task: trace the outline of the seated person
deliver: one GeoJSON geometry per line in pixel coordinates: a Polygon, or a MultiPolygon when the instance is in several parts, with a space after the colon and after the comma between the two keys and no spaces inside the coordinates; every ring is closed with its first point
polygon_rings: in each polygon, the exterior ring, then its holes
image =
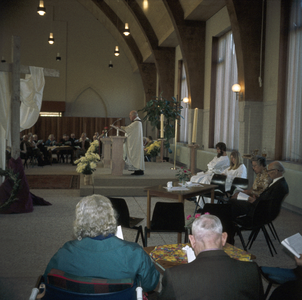
{"type": "Polygon", "coordinates": [[[57,145],[58,143],[56,142],[54,134],[50,134],[48,137],[48,139],[45,143],[44,145],[46,148],[48,152],[48,158],[50,162],[51,165],[53,160],[52,158],[52,154],[57,154],[57,150],[55,149],[47,149],[47,147],[51,147],[57,145]]]}
{"type": "Polygon", "coordinates": [[[74,223],[73,230],[75,239],[64,244],[52,258],[48,264],[44,274],[45,279],[52,268],[58,269],[74,275],[88,277],[93,277],[109,279],[115,279],[132,278],[137,284],[141,284],[144,291],[153,291],[159,282],[159,273],[156,269],[151,259],[141,246],[135,243],[119,239],[115,235],[117,228],[117,222],[113,208],[109,199],[100,195],[92,195],[84,198],[76,205],[76,217],[74,223]]]}
{"type": "Polygon", "coordinates": [[[57,145],[57,143],[55,139],[54,134],[50,134],[48,137],[48,139],[45,143],[45,146],[50,147],[48,146],[53,146],[57,145]]]}
{"type": "MultiPolygon", "coordinates": [[[[225,184],[225,190],[226,192],[230,190],[232,186],[232,183],[235,177],[243,178],[247,178],[247,170],[244,164],[241,163],[241,157],[239,152],[237,151],[232,151],[231,155],[230,156],[231,165],[222,172],[222,176],[223,175],[227,176],[225,184]]],[[[198,205],[202,208],[204,203],[211,203],[211,198],[205,197],[203,197],[203,201],[201,198],[198,205]]]]}
{"type": "MultiPolygon", "coordinates": [[[[254,195],[257,197],[266,189],[271,182],[272,181],[267,171],[266,166],[266,161],[265,157],[260,156],[256,156],[251,159],[252,165],[252,167],[256,175],[252,188],[249,190],[243,190],[242,192],[250,196],[254,195]]],[[[235,191],[234,195],[232,197],[233,199],[237,199],[239,193],[235,191]]]]}
{"type": "Polygon", "coordinates": [[[29,136],[24,134],[22,142],[20,144],[20,154],[21,158],[27,159],[30,156],[36,155],[38,162],[38,166],[44,166],[43,156],[39,149],[37,148],[35,148],[35,144],[33,142],[33,136],[31,135],[29,141],[29,136]]]}
{"type": "Polygon", "coordinates": [[[79,149],[78,147],[75,153],[77,159],[80,158],[81,155],[84,156],[90,146],[90,140],[87,138],[86,133],[82,133],[81,137],[78,142],[79,143],[75,143],[76,146],[80,147],[79,149]]]}
{"type": "Polygon", "coordinates": [[[230,257],[223,251],[223,247],[226,243],[227,233],[222,231],[222,225],[220,221],[216,216],[210,215],[202,215],[193,222],[192,227],[192,233],[189,237],[191,244],[197,258],[190,263],[176,266],[166,269],[162,281],[162,290],[158,299],[183,299],[187,300],[194,299],[233,299],[244,300],[253,299],[257,300],[264,299],[262,281],[258,266],[255,262],[246,262],[237,260],[230,257]]]}
{"type": "MultiPolygon", "coordinates": [[[[245,200],[230,199],[228,203],[223,205],[215,204],[206,204],[203,209],[203,212],[208,212],[217,216],[220,218],[225,229],[228,232],[229,238],[228,242],[232,244],[234,243],[234,232],[233,222],[239,217],[245,216],[245,221],[252,220],[256,206],[261,201],[270,201],[275,202],[280,204],[283,199],[289,191],[287,183],[283,175],[285,170],[281,162],[277,161],[271,162],[268,167],[268,173],[272,181],[268,188],[261,193],[258,198],[254,195],[250,196],[247,201],[245,200]]],[[[271,209],[274,209],[273,205],[271,209]]],[[[277,205],[276,209],[278,209],[277,205]]]]}
{"type": "Polygon", "coordinates": [[[75,138],[75,134],[73,133],[70,134],[70,139],[69,140],[71,141],[72,145],[73,146],[77,139],[75,138]]]}
{"type": "Polygon", "coordinates": [[[294,269],[272,268],[264,267],[260,268],[267,274],[270,274],[270,277],[278,276],[280,281],[281,278],[286,282],[282,284],[274,290],[269,299],[272,300],[284,300],[282,299],[290,300],[294,300],[301,299],[302,293],[302,254],[300,254],[300,258],[295,257],[297,267],[294,269]]]}
{"type": "MultiPolygon", "coordinates": [[[[63,163],[65,162],[65,156],[63,155],[70,155],[71,159],[71,164],[73,164],[73,149],[71,150],[64,150],[60,149],[60,152],[57,154],[61,156],[60,157],[63,163]]],[[[64,146],[72,146],[72,142],[70,140],[68,135],[67,134],[63,134],[63,138],[60,140],[60,144],[64,146]]],[[[68,158],[67,159],[68,161],[68,158]]]]}
{"type": "Polygon", "coordinates": [[[145,142],[144,146],[145,152],[149,146],[153,143],[153,138],[150,136],[149,135],[146,139],[146,144],[145,142]]]}
{"type": "Polygon", "coordinates": [[[38,139],[38,135],[36,134],[34,134],[33,137],[33,142],[36,144],[34,145],[40,149],[41,152],[41,148],[43,147],[44,144],[43,141],[38,139]]]}
{"type": "Polygon", "coordinates": [[[226,182],[225,191],[229,191],[231,189],[232,183],[234,178],[247,178],[247,170],[244,164],[242,164],[241,159],[240,153],[237,151],[232,151],[230,158],[231,163],[230,167],[224,170],[222,174],[226,175],[227,177],[226,182]]]}
{"type": "Polygon", "coordinates": [[[216,174],[221,174],[226,168],[230,166],[230,162],[226,152],[226,147],[225,143],[220,142],[216,144],[217,155],[212,161],[208,163],[208,170],[205,172],[201,172],[197,173],[197,175],[191,177],[191,182],[210,184],[213,175],[216,174]]]}

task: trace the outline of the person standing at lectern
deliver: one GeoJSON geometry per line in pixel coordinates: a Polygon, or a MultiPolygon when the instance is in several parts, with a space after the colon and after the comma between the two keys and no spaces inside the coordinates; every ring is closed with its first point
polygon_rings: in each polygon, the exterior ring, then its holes
{"type": "Polygon", "coordinates": [[[144,159],[143,135],[142,123],[138,115],[137,111],[132,110],[129,115],[131,124],[127,126],[120,126],[126,133],[126,139],[124,145],[124,158],[128,171],[135,171],[130,175],[144,175],[145,166],[144,159]]]}

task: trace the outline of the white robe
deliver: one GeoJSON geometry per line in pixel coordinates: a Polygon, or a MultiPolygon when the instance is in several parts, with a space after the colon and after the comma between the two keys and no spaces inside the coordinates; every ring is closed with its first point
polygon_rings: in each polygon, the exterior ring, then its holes
{"type": "Polygon", "coordinates": [[[204,173],[205,172],[200,172],[198,173],[194,176],[192,176],[190,181],[193,182],[199,183],[210,184],[213,174],[219,174],[223,173],[224,170],[230,166],[229,156],[220,156],[219,158],[215,156],[212,161],[208,163],[208,170],[204,173]]]}
{"type": "Polygon", "coordinates": [[[247,178],[247,170],[244,164],[241,164],[237,169],[233,170],[229,170],[229,168],[225,169],[222,173],[226,175],[227,177],[225,187],[225,191],[229,191],[231,189],[232,183],[235,177],[243,178],[247,178]]]}
{"type": "Polygon", "coordinates": [[[145,170],[144,156],[143,137],[143,132],[141,120],[138,116],[130,125],[126,126],[121,126],[122,129],[125,130],[127,137],[124,146],[124,158],[126,166],[129,171],[140,170],[145,170]]]}

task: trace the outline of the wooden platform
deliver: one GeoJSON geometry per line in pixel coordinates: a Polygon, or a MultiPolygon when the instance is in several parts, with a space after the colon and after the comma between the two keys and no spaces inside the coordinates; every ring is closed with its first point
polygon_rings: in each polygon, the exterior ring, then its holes
{"type": "Polygon", "coordinates": [[[94,185],[84,185],[84,176],[81,174],[80,192],[80,196],[86,196],[94,193],[106,196],[122,197],[137,196],[146,196],[147,194],[143,187],[159,185],[166,185],[168,181],[177,181],[175,175],[176,171],[170,168],[174,166],[167,162],[162,163],[146,162],[146,169],[143,176],[137,176],[131,175],[132,172],[125,170],[123,172],[123,176],[115,176],[111,175],[111,170],[108,168],[104,168],[100,165],[98,165],[97,169],[94,173],[94,185]]]}

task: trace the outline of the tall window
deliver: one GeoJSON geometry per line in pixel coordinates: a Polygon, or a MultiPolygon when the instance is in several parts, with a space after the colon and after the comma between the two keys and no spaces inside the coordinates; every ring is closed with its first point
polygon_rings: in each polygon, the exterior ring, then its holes
{"type": "Polygon", "coordinates": [[[214,145],[219,142],[225,142],[228,149],[238,149],[239,145],[239,123],[238,119],[239,111],[239,106],[235,95],[232,91],[232,85],[238,82],[237,63],[235,51],[235,44],[234,44],[232,32],[228,32],[218,39],[218,58],[216,72],[216,87],[215,106],[214,145]]]}
{"type": "Polygon", "coordinates": [[[302,0],[294,0],[292,2],[290,20],[288,50],[288,62],[286,104],[285,127],[283,151],[284,155],[283,159],[302,163],[302,126],[301,122],[302,114],[302,53],[302,0]]]}
{"type": "Polygon", "coordinates": [[[182,101],[184,99],[182,98],[188,97],[188,90],[186,74],[184,65],[182,62],[181,81],[181,98],[180,96],[181,101],[181,105],[183,108],[181,112],[181,114],[183,118],[180,119],[180,142],[188,143],[188,105],[182,101]]]}

